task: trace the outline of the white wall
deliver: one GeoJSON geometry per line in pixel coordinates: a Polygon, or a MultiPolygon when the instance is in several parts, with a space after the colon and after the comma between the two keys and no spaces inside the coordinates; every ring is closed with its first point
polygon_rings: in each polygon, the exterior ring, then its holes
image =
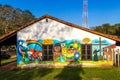
{"type": "Polygon", "coordinates": [[[47,23],[46,20],[47,19],[44,19],[31,25],[21,30],[17,33],[17,39],[20,40],[26,40],[30,39],[34,40],[43,39],[49,38],[53,39],[62,40],[77,39],[81,40],[86,37],[88,37],[92,40],[96,39],[100,39],[98,38],[101,37],[102,40],[106,40],[110,42],[111,44],[115,44],[115,41],[109,39],[101,36],[96,35],[96,34],[89,33],[89,32],[78,29],[64,24],[58,22],[50,19],[49,18],[47,23]]]}

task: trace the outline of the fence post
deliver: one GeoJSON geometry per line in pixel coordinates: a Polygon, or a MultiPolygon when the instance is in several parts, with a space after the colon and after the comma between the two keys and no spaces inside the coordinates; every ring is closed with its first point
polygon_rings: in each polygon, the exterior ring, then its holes
{"type": "Polygon", "coordinates": [[[119,58],[120,58],[119,55],[120,57],[120,55],[119,51],[118,54],[118,67],[120,62],[119,60],[120,60],[119,58]]]}
{"type": "Polygon", "coordinates": [[[116,67],[116,53],[114,53],[114,64],[116,67]]]}

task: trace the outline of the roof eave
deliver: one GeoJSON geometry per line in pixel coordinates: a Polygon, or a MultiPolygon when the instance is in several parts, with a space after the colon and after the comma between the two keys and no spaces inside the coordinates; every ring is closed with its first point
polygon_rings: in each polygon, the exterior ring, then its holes
{"type": "Polygon", "coordinates": [[[24,25],[23,25],[19,27],[15,30],[12,31],[7,34],[6,34],[1,37],[0,38],[0,43],[2,39],[6,38],[6,37],[16,33],[18,31],[19,31],[24,28],[37,22],[43,19],[48,18],[59,22],[69,26],[83,30],[87,31],[94,34],[102,36],[108,38],[112,40],[119,41],[120,43],[120,39],[115,38],[105,34],[98,32],[95,31],[81,26],[68,22],[54,17],[50,16],[47,14],[39,18],[29,22],[24,25]]]}

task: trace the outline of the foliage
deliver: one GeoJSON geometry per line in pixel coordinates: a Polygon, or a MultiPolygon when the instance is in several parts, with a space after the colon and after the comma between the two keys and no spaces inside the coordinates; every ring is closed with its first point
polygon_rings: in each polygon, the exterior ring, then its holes
{"type": "Polygon", "coordinates": [[[27,22],[28,22],[34,19],[34,17],[30,11],[28,10],[24,10],[24,11],[18,8],[14,8],[8,5],[4,5],[0,4],[0,36],[7,33],[12,30],[13,30],[26,23],[27,22]]]}
{"type": "Polygon", "coordinates": [[[27,80],[120,80],[120,68],[112,67],[110,68],[54,68],[56,69],[52,68],[44,68],[34,69],[30,69],[14,70],[0,70],[0,79],[5,80],[24,80],[22,79],[27,80]]]}
{"type": "Polygon", "coordinates": [[[111,25],[109,24],[102,24],[104,25],[94,27],[93,29],[96,31],[106,34],[114,35],[119,36],[120,36],[120,24],[111,25]]]}

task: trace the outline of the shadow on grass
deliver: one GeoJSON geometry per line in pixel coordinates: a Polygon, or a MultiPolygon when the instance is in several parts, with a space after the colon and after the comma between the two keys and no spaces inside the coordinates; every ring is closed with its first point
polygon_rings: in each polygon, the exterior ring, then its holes
{"type": "Polygon", "coordinates": [[[78,67],[70,66],[75,64],[72,64],[72,62],[69,64],[64,68],[63,69],[61,72],[62,73],[60,73],[54,77],[56,80],[82,80],[82,76],[80,75],[85,74],[84,71],[81,66],[76,66],[78,67]]]}
{"type": "Polygon", "coordinates": [[[84,74],[84,71],[80,65],[79,68],[76,68],[74,67],[75,63],[74,65],[71,61],[71,63],[66,66],[66,67],[61,69],[59,68],[56,69],[52,68],[34,68],[28,69],[12,70],[4,70],[0,71],[0,80],[2,79],[3,80],[82,80],[82,74],[84,74]],[[71,66],[72,65],[74,66],[71,66]]]}
{"type": "Polygon", "coordinates": [[[15,70],[3,70],[0,74],[0,79],[5,80],[39,80],[43,77],[47,75],[52,72],[53,69],[44,68],[40,68],[38,69],[29,69],[15,70]]]}

